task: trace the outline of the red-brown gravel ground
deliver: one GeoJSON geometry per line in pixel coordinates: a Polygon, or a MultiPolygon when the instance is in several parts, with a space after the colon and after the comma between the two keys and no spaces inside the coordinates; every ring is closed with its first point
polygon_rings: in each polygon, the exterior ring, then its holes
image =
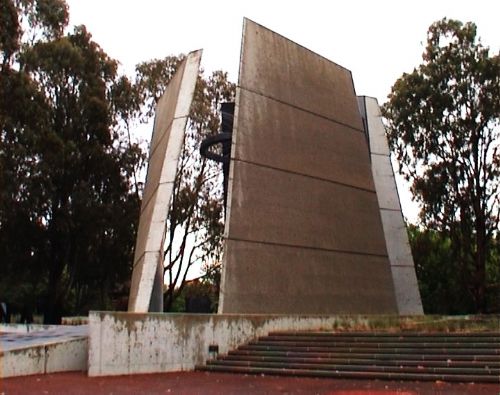
{"type": "Polygon", "coordinates": [[[374,395],[425,395],[429,394],[450,395],[474,394],[483,395],[500,395],[500,384],[487,384],[428,382],[401,382],[303,378],[233,374],[196,372],[188,372],[142,375],[89,378],[84,372],[79,373],[63,373],[0,379],[0,395],[35,394],[93,394],[97,395],[140,394],[269,394],[374,395]]]}

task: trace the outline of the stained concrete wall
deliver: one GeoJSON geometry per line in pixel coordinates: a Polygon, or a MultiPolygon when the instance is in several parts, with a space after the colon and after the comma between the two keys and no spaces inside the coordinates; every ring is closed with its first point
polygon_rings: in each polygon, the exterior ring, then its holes
{"type": "Polygon", "coordinates": [[[397,311],[392,279],[376,194],[371,172],[369,153],[350,71],[248,20],[245,19],[239,81],[236,103],[225,236],[226,240],[220,300],[220,313],[273,313],[296,314],[368,313],[392,313],[397,311]]]}
{"type": "Polygon", "coordinates": [[[360,96],[358,100],[360,110],[365,121],[365,125],[369,142],[373,177],[377,193],[378,201],[391,268],[399,314],[406,315],[423,314],[423,310],[412,256],[402,212],[396,183],[390,157],[390,153],[378,103],[375,98],[360,96]]]}
{"type": "Polygon", "coordinates": [[[90,333],[88,371],[89,376],[99,376],[166,372],[173,371],[190,370],[214,357],[208,351],[209,345],[218,345],[219,354],[225,354],[243,344],[274,331],[371,331],[436,331],[452,332],[459,331],[490,331],[497,326],[498,317],[482,317],[468,316],[464,317],[428,316],[403,317],[394,315],[348,315],[344,316],[322,315],[288,315],[186,314],[161,314],[157,313],[143,314],[119,312],[91,312],[89,318],[89,329],[90,333]]]}
{"type": "Polygon", "coordinates": [[[36,325],[30,326],[30,331],[26,332],[26,326],[2,325],[0,337],[0,378],[37,374],[72,371],[86,371],[88,359],[88,341],[87,330],[85,326],[74,326],[70,327],[60,326],[48,326],[36,325]]]}
{"type": "Polygon", "coordinates": [[[91,312],[89,319],[90,336],[89,351],[89,376],[98,376],[163,372],[187,370],[193,370],[196,365],[204,364],[211,356],[208,351],[209,345],[218,345],[220,354],[227,354],[228,351],[257,337],[267,335],[270,331],[291,330],[332,330],[336,328],[353,328],[368,327],[370,318],[361,316],[343,316],[269,315],[150,314],[138,314],[114,312],[91,312]]]}
{"type": "Polygon", "coordinates": [[[201,49],[187,55],[168,85],[166,91],[159,101],[156,110],[155,120],[150,148],[148,170],[141,208],[141,212],[135,250],[133,274],[132,279],[128,310],[134,312],[163,311],[163,250],[167,217],[178,161],[181,151],[184,134],[193,96],[201,58],[201,49]]]}
{"type": "Polygon", "coordinates": [[[0,378],[14,377],[27,375],[74,371],[87,371],[88,349],[88,338],[84,339],[77,339],[67,342],[42,345],[22,349],[5,351],[0,351],[0,378]]]}

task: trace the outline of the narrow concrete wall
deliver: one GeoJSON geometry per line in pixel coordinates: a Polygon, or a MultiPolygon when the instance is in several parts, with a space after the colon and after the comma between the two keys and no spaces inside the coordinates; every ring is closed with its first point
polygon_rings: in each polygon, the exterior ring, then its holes
{"type": "Polygon", "coordinates": [[[340,316],[300,316],[272,315],[233,315],[177,314],[142,314],[107,312],[91,312],[89,323],[90,332],[88,376],[99,376],[193,370],[196,364],[204,364],[210,356],[208,350],[209,345],[215,344],[219,345],[219,353],[223,354],[252,339],[279,330],[331,330],[340,326],[344,327],[366,325],[369,318],[361,316],[344,317],[340,316]]]}
{"type": "Polygon", "coordinates": [[[382,122],[379,106],[375,98],[360,96],[357,101],[363,118],[369,143],[372,170],[378,202],[390,264],[399,315],[410,315],[423,314],[423,310],[412,256],[401,208],[399,196],[390,158],[390,153],[384,126],[382,122]]]}
{"type": "Polygon", "coordinates": [[[134,263],[128,310],[134,312],[163,311],[163,250],[167,217],[176,173],[178,160],[181,152],[185,130],[197,79],[202,51],[198,50],[188,54],[171,80],[164,94],[159,101],[157,106],[150,150],[148,168],[141,208],[141,212],[135,249],[134,263]]]}

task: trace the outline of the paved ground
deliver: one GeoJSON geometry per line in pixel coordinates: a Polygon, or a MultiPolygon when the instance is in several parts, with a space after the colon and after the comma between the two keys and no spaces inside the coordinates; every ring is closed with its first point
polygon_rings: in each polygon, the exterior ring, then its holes
{"type": "Polygon", "coordinates": [[[100,395],[135,394],[200,394],[204,395],[227,394],[314,394],[342,395],[463,395],[467,394],[478,395],[500,395],[500,385],[470,384],[454,384],[439,382],[394,382],[279,377],[197,372],[174,373],[94,378],[89,378],[83,373],[63,373],[12,378],[0,380],[0,395],[49,394],[91,394],[100,395]]]}

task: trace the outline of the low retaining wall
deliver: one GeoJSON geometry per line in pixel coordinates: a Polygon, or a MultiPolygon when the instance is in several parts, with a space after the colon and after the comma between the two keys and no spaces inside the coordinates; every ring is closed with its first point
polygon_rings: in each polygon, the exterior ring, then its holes
{"type": "Polygon", "coordinates": [[[88,362],[88,326],[36,325],[30,325],[2,324],[0,328],[0,378],[37,374],[71,371],[86,371],[88,362]]]}
{"type": "Polygon", "coordinates": [[[328,316],[244,315],[171,314],[153,313],[145,314],[118,312],[91,312],[89,318],[89,376],[116,375],[191,370],[198,364],[202,364],[211,357],[209,350],[209,345],[217,345],[219,353],[224,354],[242,344],[271,331],[292,330],[410,330],[458,331],[476,327],[480,331],[484,324],[468,317],[442,317],[422,316],[408,317],[386,316],[328,316]]]}
{"type": "Polygon", "coordinates": [[[36,345],[31,345],[23,348],[10,350],[0,350],[0,378],[3,378],[28,375],[72,371],[83,371],[87,369],[88,349],[88,338],[79,338],[67,341],[36,345]]]}

